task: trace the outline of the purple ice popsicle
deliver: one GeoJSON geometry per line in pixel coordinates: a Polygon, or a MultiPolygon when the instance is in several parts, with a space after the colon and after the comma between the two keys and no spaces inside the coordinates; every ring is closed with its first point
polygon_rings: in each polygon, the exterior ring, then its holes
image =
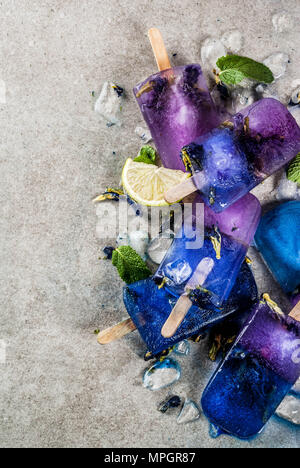
{"type": "Polygon", "coordinates": [[[172,203],[198,189],[206,203],[216,212],[222,211],[243,196],[258,184],[289,162],[300,150],[300,129],[294,118],[283,104],[274,99],[268,98],[261,100],[242,110],[234,116],[233,122],[226,122],[209,133],[198,138],[182,149],[182,157],[186,166],[194,172],[194,177],[180,185],[169,190],[165,195],[167,202],[172,203]]]}
{"type": "Polygon", "coordinates": [[[171,169],[186,170],[180,156],[180,151],[182,147],[220,124],[220,120],[206,84],[200,65],[196,64],[191,64],[186,66],[178,66],[155,74],[136,86],[133,91],[145,120],[150,130],[164,166],[171,169]]]}

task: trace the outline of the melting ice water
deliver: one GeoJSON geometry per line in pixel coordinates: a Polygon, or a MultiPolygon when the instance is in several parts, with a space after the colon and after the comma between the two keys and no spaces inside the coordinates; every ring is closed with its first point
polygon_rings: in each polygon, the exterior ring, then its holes
{"type": "Polygon", "coordinates": [[[177,260],[175,261],[167,264],[164,269],[164,275],[170,279],[176,284],[178,285],[182,284],[187,281],[190,277],[192,273],[192,270],[190,266],[186,261],[182,260],[177,260]]]}
{"type": "Polygon", "coordinates": [[[176,360],[167,358],[162,361],[157,361],[153,366],[146,370],[143,379],[144,386],[150,390],[155,391],[169,386],[173,384],[178,381],[181,375],[181,370],[180,366],[176,360]]]}
{"type": "Polygon", "coordinates": [[[182,409],[178,417],[177,418],[177,423],[180,424],[184,424],[196,421],[200,418],[200,411],[196,403],[190,399],[186,399],[186,400],[182,409]]]}
{"type": "Polygon", "coordinates": [[[300,425],[300,399],[291,395],[289,395],[285,397],[285,398],[277,409],[276,412],[277,416],[286,420],[296,425],[300,425]]]}

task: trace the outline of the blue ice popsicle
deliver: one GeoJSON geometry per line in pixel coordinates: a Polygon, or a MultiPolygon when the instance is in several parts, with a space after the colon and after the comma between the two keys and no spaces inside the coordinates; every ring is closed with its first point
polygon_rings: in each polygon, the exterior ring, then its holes
{"type": "MultiPolygon", "coordinates": [[[[172,244],[155,275],[156,281],[163,281],[168,292],[178,297],[186,292],[186,286],[203,260],[211,259],[213,263],[213,268],[210,267],[209,272],[205,280],[190,293],[190,297],[201,307],[209,301],[218,306],[228,299],[249,246],[252,241],[260,219],[261,209],[259,201],[251,194],[247,195],[232,205],[224,212],[217,214],[205,206],[204,221],[205,228],[203,246],[195,250],[186,246],[193,230],[186,228],[186,224],[192,227],[194,220],[186,219],[182,228],[177,234],[172,244]]],[[[198,201],[202,201],[199,196],[198,201]]]]}
{"type": "Polygon", "coordinates": [[[280,205],[263,216],[260,223],[255,236],[255,242],[267,265],[275,278],[287,294],[293,294],[296,289],[300,287],[300,201],[290,201],[280,205]]]}
{"type": "MultiPolygon", "coordinates": [[[[211,379],[203,394],[201,403],[205,414],[211,422],[226,432],[241,438],[249,438],[260,432],[281,402],[300,376],[300,323],[291,316],[286,316],[277,310],[272,302],[263,300],[255,305],[244,327],[232,348],[211,379]]],[[[300,319],[299,310],[294,316],[300,319]]]]}
{"type": "Polygon", "coordinates": [[[173,295],[169,294],[165,288],[159,289],[157,285],[152,279],[143,280],[128,286],[124,288],[124,301],[127,311],[140,333],[148,348],[153,354],[157,354],[188,337],[199,334],[207,327],[235,313],[241,313],[248,309],[256,301],[258,296],[256,284],[251,270],[248,265],[244,262],[228,300],[224,303],[222,308],[215,307],[211,304],[207,304],[204,308],[199,308],[194,305],[189,311],[183,322],[178,329],[175,335],[170,338],[164,338],[161,334],[161,330],[163,325],[169,316],[178,299],[173,295]]]}

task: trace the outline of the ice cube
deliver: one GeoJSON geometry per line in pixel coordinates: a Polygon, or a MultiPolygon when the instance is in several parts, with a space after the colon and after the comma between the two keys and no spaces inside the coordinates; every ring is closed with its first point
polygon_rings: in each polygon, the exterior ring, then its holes
{"type": "Polygon", "coordinates": [[[201,49],[201,59],[203,66],[211,71],[216,68],[216,63],[218,59],[226,54],[226,50],[220,39],[208,37],[203,43],[201,49]]]}
{"type": "Polygon", "coordinates": [[[121,93],[122,88],[115,84],[110,82],[104,82],[100,95],[95,104],[95,111],[106,121],[108,125],[121,125],[121,121],[120,119],[122,107],[123,93],[121,93]]]}
{"type": "Polygon", "coordinates": [[[292,30],[294,26],[294,22],[293,18],[289,13],[289,12],[283,10],[278,12],[273,15],[272,20],[273,26],[276,31],[280,33],[287,31],[292,30]]]}
{"type": "Polygon", "coordinates": [[[120,233],[117,238],[116,242],[118,247],[122,246],[126,246],[130,245],[130,242],[128,234],[124,232],[125,233],[120,233]]]}
{"type": "Polygon", "coordinates": [[[143,383],[145,387],[152,391],[155,391],[169,386],[173,384],[178,381],[181,375],[181,370],[180,366],[176,360],[167,358],[162,361],[158,361],[151,367],[145,371],[143,378],[143,383]]]}
{"type": "Polygon", "coordinates": [[[146,257],[146,253],[149,242],[149,237],[148,232],[144,231],[137,230],[129,233],[129,238],[130,244],[129,244],[144,260],[146,257]]]}
{"type": "Polygon", "coordinates": [[[292,388],[292,391],[296,393],[300,394],[300,377],[292,388]]]}
{"type": "Polygon", "coordinates": [[[178,417],[177,418],[177,423],[180,424],[184,424],[196,421],[200,418],[200,411],[196,403],[190,399],[186,399],[186,400],[182,409],[178,417]]]}
{"type": "Polygon", "coordinates": [[[174,353],[183,356],[187,356],[190,352],[190,345],[188,341],[186,340],[184,340],[180,342],[175,346],[174,353]]]}
{"type": "Polygon", "coordinates": [[[290,105],[299,105],[300,103],[300,87],[297,87],[292,93],[290,103],[290,105]]]}
{"type": "Polygon", "coordinates": [[[276,411],[277,416],[286,420],[296,425],[300,425],[300,399],[291,395],[287,395],[279,406],[276,411]]]}
{"type": "Polygon", "coordinates": [[[280,100],[279,96],[278,95],[278,90],[276,85],[274,84],[269,85],[261,83],[258,85],[257,85],[255,90],[259,98],[273,98],[279,100],[280,100]]]}
{"type": "Polygon", "coordinates": [[[242,109],[252,104],[256,100],[256,96],[254,90],[238,86],[232,91],[232,101],[233,109],[235,113],[239,112],[242,109]]]}
{"type": "Polygon", "coordinates": [[[286,53],[278,52],[273,54],[266,58],[263,62],[266,66],[270,68],[273,73],[275,79],[277,79],[283,75],[284,75],[285,71],[286,71],[287,65],[289,62],[289,57],[286,53]]]}
{"type": "Polygon", "coordinates": [[[289,107],[289,110],[297,122],[300,127],[300,105],[297,106],[289,107]]]}
{"type": "Polygon", "coordinates": [[[173,242],[174,234],[171,230],[170,233],[170,237],[169,239],[160,237],[158,237],[152,240],[149,245],[147,251],[147,253],[149,257],[154,263],[159,264],[161,263],[172,243],[173,242]]]}
{"type": "Polygon", "coordinates": [[[143,143],[149,143],[152,139],[152,138],[151,134],[149,130],[138,126],[135,130],[135,134],[141,139],[143,143]]]}
{"type": "Polygon", "coordinates": [[[177,285],[180,285],[184,283],[189,279],[192,274],[192,269],[190,265],[184,260],[177,260],[175,261],[167,264],[164,269],[164,275],[167,277],[177,285]]]}
{"type": "Polygon", "coordinates": [[[243,46],[244,40],[242,35],[239,30],[235,30],[229,31],[223,34],[222,38],[221,36],[221,41],[226,48],[230,51],[234,53],[236,53],[241,50],[243,46]]]}

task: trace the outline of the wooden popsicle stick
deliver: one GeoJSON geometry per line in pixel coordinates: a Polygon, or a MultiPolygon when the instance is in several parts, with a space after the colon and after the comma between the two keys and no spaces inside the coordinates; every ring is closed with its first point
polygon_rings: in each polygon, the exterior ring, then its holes
{"type": "Polygon", "coordinates": [[[192,305],[192,301],[190,299],[187,295],[182,295],[178,300],[169,317],[162,328],[161,333],[164,338],[171,338],[179,327],[187,314],[192,305]]]}
{"type": "Polygon", "coordinates": [[[195,185],[193,181],[193,177],[192,177],[174,187],[173,187],[166,191],[164,195],[164,199],[170,204],[171,204],[175,203],[194,192],[197,191],[197,187],[195,185]]]}
{"type": "Polygon", "coordinates": [[[298,321],[300,321],[300,301],[299,301],[289,314],[289,316],[293,318],[298,321]]]}
{"type": "Polygon", "coordinates": [[[130,318],[121,322],[116,325],[109,328],[103,331],[98,334],[98,342],[103,345],[108,344],[123,337],[137,329],[136,328],[136,327],[132,320],[130,318]]]}
{"type": "Polygon", "coordinates": [[[157,64],[159,71],[161,71],[166,70],[171,68],[171,66],[167,52],[164,43],[162,36],[160,32],[157,28],[152,28],[148,31],[148,35],[153,51],[157,64]]]}
{"type": "Polygon", "coordinates": [[[214,260],[209,257],[204,257],[199,263],[191,278],[189,280],[185,287],[185,291],[178,300],[167,320],[162,328],[161,333],[163,337],[168,338],[173,337],[182,322],[193,304],[188,296],[188,292],[204,284],[208,276],[212,270],[215,264],[214,260]]]}

